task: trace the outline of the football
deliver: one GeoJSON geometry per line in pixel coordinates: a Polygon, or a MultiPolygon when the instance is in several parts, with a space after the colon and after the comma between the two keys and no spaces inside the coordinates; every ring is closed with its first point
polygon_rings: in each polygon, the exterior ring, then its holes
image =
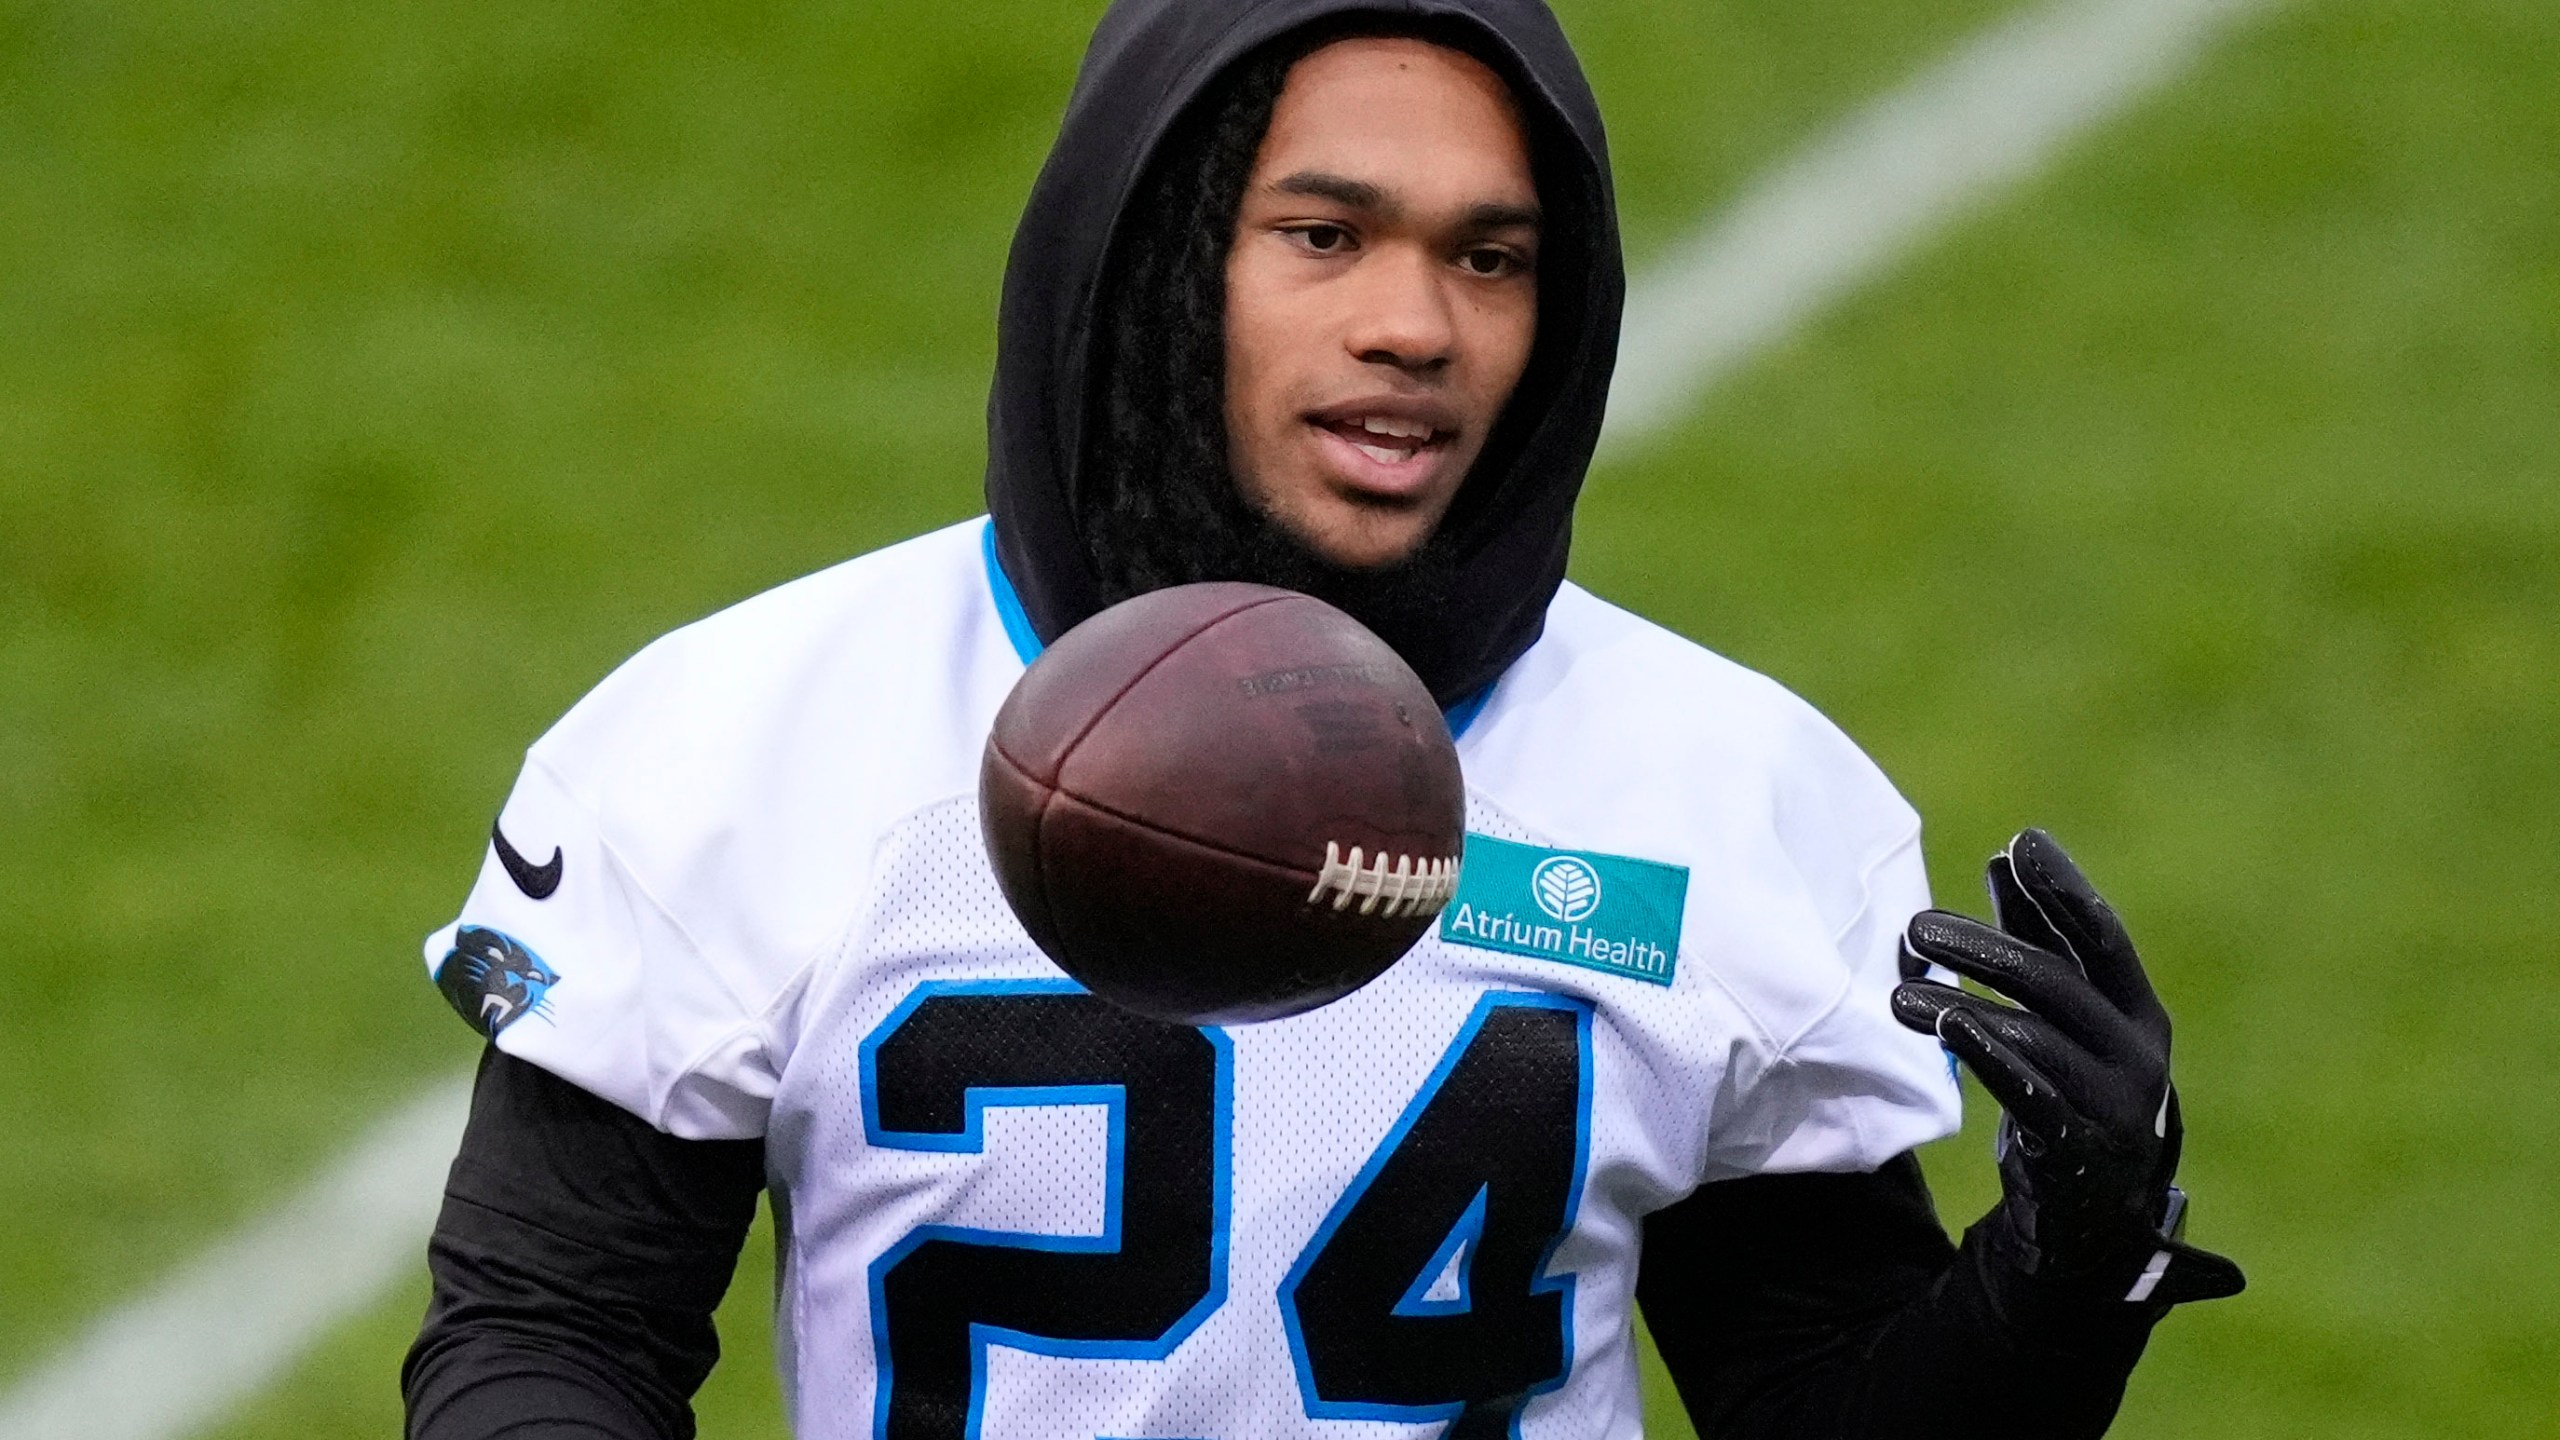
{"type": "Polygon", "coordinates": [[[1455,891],[1463,836],[1463,786],[1455,747],[1440,710],[1419,678],[1384,642],[1341,610],[1294,591],[1237,583],[1202,583],[1151,592],[1104,611],[1068,632],[1032,664],[1001,707],[982,755],[980,795],[986,845],[1007,901],[1041,950],[1091,992],[1143,1015],[1190,1025],[1285,1018],[1342,997],[1379,975],[1419,939],[1455,891]]]}

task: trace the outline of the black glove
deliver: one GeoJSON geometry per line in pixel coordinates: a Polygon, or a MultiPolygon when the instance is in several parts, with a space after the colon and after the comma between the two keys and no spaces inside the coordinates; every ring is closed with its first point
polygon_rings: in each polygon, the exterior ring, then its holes
{"type": "Polygon", "coordinates": [[[2181,1243],[2186,1197],[2172,1186],[2183,1136],[2178,1101],[2169,1077],[2170,1023],[2118,918],[2049,834],[2028,828],[1988,863],[1988,885],[1999,928],[1944,911],[1923,911],[1907,927],[1893,1012],[1905,1026],[1933,1034],[1970,1068],[2004,1109],[1998,1147],[2004,1198],[1992,1216],[1994,1249],[2013,1269],[2091,1298],[2164,1305],[2236,1294],[2246,1282],[2232,1261],[2181,1243]],[[1925,978],[1928,964],[1941,965],[2018,1003],[2008,1006],[1925,978]]]}

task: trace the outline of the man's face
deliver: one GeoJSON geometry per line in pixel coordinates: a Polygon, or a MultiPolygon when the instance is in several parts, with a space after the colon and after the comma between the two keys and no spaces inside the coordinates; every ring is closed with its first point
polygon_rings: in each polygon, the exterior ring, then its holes
{"type": "Polygon", "coordinates": [[[1347,568],[1383,567],[1412,555],[1443,519],[1526,366],[1535,332],[1538,207],[1525,136],[1504,82],[1472,57],[1416,39],[1363,37],[1318,49],[1292,68],[1245,188],[1226,273],[1226,401],[1230,462],[1246,498],[1320,555],[1347,568]]]}

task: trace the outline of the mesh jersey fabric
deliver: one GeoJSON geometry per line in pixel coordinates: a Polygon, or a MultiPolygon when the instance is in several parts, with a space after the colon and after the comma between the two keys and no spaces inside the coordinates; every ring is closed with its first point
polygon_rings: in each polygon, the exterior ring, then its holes
{"type": "Polygon", "coordinates": [[[670,1131],[694,1139],[763,1135],[787,1253],[778,1329],[798,1433],[1234,1437],[1437,1419],[1428,1373],[1404,1393],[1342,1356],[1362,1317],[1323,1309],[1333,1249],[1379,1241],[1400,1310],[1377,1335],[1450,1336],[1451,1278],[1477,1266],[1479,1317],[1506,1301],[1486,1280],[1522,1212],[1497,1185],[1471,1242],[1465,1177],[1552,1156],[1554,1223],[1507,1300],[1557,1330],[1554,1375],[1532,1354],[1505,1409],[1526,1437],[1638,1433],[1631,1310],[1641,1218],[1715,1178],[1782,1171],[1866,1169],[1955,1128],[1957,1093],[1940,1051],[1887,1014],[1898,929],[1926,900],[1913,814],[1853,744],[1783,689],[1569,586],[1460,742],[1475,835],[1684,865],[1690,876],[1671,985],[1430,938],[1370,987],[1313,1014],[1196,1039],[1114,1031],[1032,946],[998,895],[977,835],[975,764],[994,711],[1024,667],[988,583],[976,521],[840,565],[677,632],[635,657],[535,745],[499,823],[518,852],[562,859],[558,890],[536,900],[493,854],[458,921],[428,940],[428,965],[446,965],[462,925],[505,934],[556,978],[495,1043],[670,1131]],[[1435,1098],[1468,1083],[1469,1065],[1515,1078],[1524,1130],[1453,1127],[1435,1098]],[[1391,1224],[1363,1196],[1422,1196],[1391,1224]],[[1062,1068],[1019,1082],[1044,1045],[1062,1068]]]}

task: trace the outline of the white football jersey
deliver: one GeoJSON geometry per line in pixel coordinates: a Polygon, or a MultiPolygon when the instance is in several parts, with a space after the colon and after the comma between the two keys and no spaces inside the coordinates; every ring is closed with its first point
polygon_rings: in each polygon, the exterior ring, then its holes
{"type": "Polygon", "coordinates": [[[1631,1323],[1642,1217],[1709,1181],[1761,1172],[1865,1170],[1957,1127],[1959,1094],[1942,1051],[1889,1017],[1899,930],[1926,899],[1916,816],[1854,744],[1784,689],[1567,584],[1539,640],[1481,701],[1456,716],[1470,831],[1459,893],[1421,944],[1366,989],[1302,1017],[1208,1031],[1138,1021],[1081,992],[1034,947],[1002,899],[980,840],[976,776],[993,715],[1037,648],[976,520],[842,564],[668,635],[625,664],[533,747],[463,916],[427,940],[427,964],[506,1049],[684,1138],[764,1137],[783,1254],[778,1299],[785,1395],[811,1440],[1229,1440],[1441,1434],[1634,1438],[1642,1429],[1631,1323]]]}

